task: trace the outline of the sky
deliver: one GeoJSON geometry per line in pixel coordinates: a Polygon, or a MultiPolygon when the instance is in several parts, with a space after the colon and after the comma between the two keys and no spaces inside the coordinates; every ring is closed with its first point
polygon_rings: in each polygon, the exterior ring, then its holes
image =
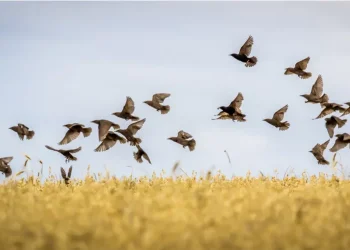
{"type": "MultiPolygon", "coordinates": [[[[350,101],[350,86],[348,78],[350,51],[350,18],[348,14],[350,2],[172,2],[31,2],[0,2],[0,103],[2,115],[0,121],[0,157],[13,156],[12,167],[15,173],[23,168],[24,152],[32,157],[31,166],[37,172],[40,168],[39,159],[44,162],[44,174],[51,167],[54,174],[59,174],[59,168],[73,166],[73,178],[82,178],[89,164],[91,173],[108,171],[118,177],[129,175],[132,169],[135,176],[159,173],[163,170],[169,175],[175,162],[180,161],[180,167],[190,175],[194,170],[201,175],[209,170],[220,171],[227,175],[244,176],[249,169],[254,176],[260,172],[273,175],[276,168],[280,176],[292,169],[299,174],[305,170],[308,174],[331,173],[330,166],[320,166],[309,151],[317,143],[322,143],[329,139],[324,119],[311,120],[322,111],[318,104],[305,104],[301,94],[309,93],[318,75],[322,74],[325,91],[333,102],[345,103],[350,101]],[[137,136],[143,139],[141,146],[151,158],[152,164],[136,162],[133,157],[134,147],[118,144],[106,152],[98,153],[93,151],[99,144],[96,125],[90,122],[96,119],[109,119],[124,128],[131,123],[110,114],[122,110],[127,95],[135,101],[135,115],[147,120],[137,136]],[[218,112],[217,107],[230,104],[239,91],[245,96],[241,110],[248,116],[245,123],[211,120],[218,112]],[[66,146],[57,145],[67,131],[62,125],[75,122],[92,127],[93,131],[90,137],[80,137],[66,146]],[[258,58],[258,64],[250,69],[228,55],[237,53],[250,34],[255,40],[251,55],[258,58]],[[284,119],[291,124],[289,131],[281,131],[263,121],[286,104],[290,105],[284,119]],[[311,57],[307,70],[314,74],[310,79],[303,80],[294,75],[284,75],[284,69],[309,56],[311,57]],[[162,115],[142,102],[151,99],[153,94],[166,92],[172,94],[164,103],[172,107],[168,114],[162,115]],[[176,135],[180,129],[192,134],[197,142],[196,150],[192,152],[166,138],[176,135]],[[82,146],[82,151],[76,154],[78,161],[66,164],[63,156],[47,149],[43,145],[66,149],[82,146]],[[34,139],[22,141],[8,128],[22,122],[36,132],[34,139]],[[229,153],[231,160],[229,165],[225,150],[229,153]]],[[[349,167],[350,149],[338,151],[337,158],[345,167],[349,167]]],[[[333,155],[328,149],[335,143],[332,139],[324,157],[330,161],[333,155]]],[[[350,122],[334,133],[350,132],[350,122]]]]}

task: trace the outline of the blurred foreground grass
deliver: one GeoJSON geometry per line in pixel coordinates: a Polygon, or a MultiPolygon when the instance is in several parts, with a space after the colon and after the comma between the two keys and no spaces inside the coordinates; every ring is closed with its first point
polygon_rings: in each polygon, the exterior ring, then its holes
{"type": "Polygon", "coordinates": [[[263,177],[258,178],[246,177],[229,180],[219,174],[215,176],[204,178],[179,177],[175,179],[163,177],[142,178],[138,179],[96,178],[88,176],[83,180],[74,180],[68,187],[61,181],[50,180],[42,184],[37,183],[33,179],[8,182],[0,186],[0,249],[8,250],[15,249],[99,249],[103,250],[116,249],[148,249],[152,250],[163,249],[274,249],[278,250],[285,249],[350,249],[350,181],[339,179],[335,177],[327,179],[323,175],[300,178],[287,177],[282,180],[263,177]]]}

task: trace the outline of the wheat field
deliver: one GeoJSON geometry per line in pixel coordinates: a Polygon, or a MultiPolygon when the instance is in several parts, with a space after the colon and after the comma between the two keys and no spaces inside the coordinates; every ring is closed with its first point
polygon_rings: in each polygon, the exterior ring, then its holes
{"type": "Polygon", "coordinates": [[[154,175],[150,177],[117,179],[113,177],[100,175],[96,178],[88,174],[84,180],[72,180],[68,186],[63,181],[50,178],[42,183],[32,177],[9,181],[0,185],[0,205],[1,249],[52,249],[56,250],[65,249],[151,249],[277,249],[350,249],[350,181],[336,177],[318,176],[286,177],[282,179],[262,176],[254,178],[250,176],[229,179],[219,173],[214,176],[199,177],[164,177],[154,175]]]}

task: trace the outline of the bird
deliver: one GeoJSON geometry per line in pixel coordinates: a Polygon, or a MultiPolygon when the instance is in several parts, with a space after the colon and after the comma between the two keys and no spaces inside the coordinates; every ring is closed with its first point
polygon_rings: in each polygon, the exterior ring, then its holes
{"type": "Polygon", "coordinates": [[[61,153],[66,159],[65,162],[68,163],[70,161],[75,161],[78,159],[71,154],[75,153],[79,152],[82,148],[83,147],[79,147],[75,149],[66,150],[60,149],[58,150],[51,147],[47,145],[44,146],[47,148],[47,149],[61,153]]]}
{"type": "Polygon", "coordinates": [[[130,144],[132,146],[136,146],[134,145],[139,144],[143,141],[139,138],[134,137],[134,136],[142,127],[146,120],[146,118],[143,119],[138,121],[131,124],[126,128],[128,129],[120,129],[116,131],[124,136],[130,144]]]}
{"type": "Polygon", "coordinates": [[[137,162],[142,163],[143,161],[142,157],[150,163],[148,164],[152,164],[149,157],[145,151],[138,145],[136,145],[136,146],[138,150],[137,152],[133,152],[134,157],[137,162]]]}
{"type": "Polygon", "coordinates": [[[336,152],[341,149],[342,149],[347,146],[350,142],[350,135],[346,133],[342,133],[344,134],[337,134],[336,136],[337,138],[333,146],[330,150],[332,152],[336,152]]]}
{"type": "Polygon", "coordinates": [[[85,126],[81,124],[77,123],[72,123],[74,124],[67,124],[62,126],[69,128],[65,135],[63,139],[57,144],[61,145],[65,145],[76,139],[82,132],[84,137],[88,137],[91,133],[92,131],[91,127],[85,128],[85,126]]]}
{"type": "Polygon", "coordinates": [[[9,164],[13,159],[12,155],[11,157],[6,157],[0,158],[0,172],[1,172],[6,175],[5,176],[6,178],[10,176],[11,176],[12,172],[12,170],[9,164]]]}
{"type": "Polygon", "coordinates": [[[347,119],[341,119],[335,116],[331,116],[330,118],[325,118],[326,123],[325,124],[327,130],[330,137],[331,138],[333,138],[334,132],[335,127],[338,126],[338,128],[340,128],[344,126],[347,121],[347,119]]]}
{"type": "Polygon", "coordinates": [[[328,140],[322,144],[317,144],[313,147],[311,151],[308,151],[313,154],[316,159],[318,160],[318,164],[323,165],[329,165],[329,163],[323,156],[324,151],[327,147],[330,141],[331,140],[328,140]]]}
{"type": "Polygon", "coordinates": [[[72,170],[72,166],[70,166],[70,168],[68,170],[68,176],[65,171],[62,167],[60,168],[61,172],[61,175],[64,180],[66,185],[68,185],[71,177],[72,170]]]}
{"type": "Polygon", "coordinates": [[[288,105],[286,105],[274,113],[273,118],[271,119],[266,119],[262,120],[280,129],[278,130],[284,131],[288,129],[289,129],[290,125],[287,121],[283,122],[282,121],[284,117],[285,111],[286,113],[288,109],[288,105]]]}
{"type": "Polygon", "coordinates": [[[99,136],[99,141],[103,141],[106,137],[111,127],[112,127],[116,130],[121,128],[120,127],[119,125],[112,122],[108,120],[103,120],[103,119],[101,120],[93,120],[92,123],[98,124],[99,136]]]}
{"type": "Polygon", "coordinates": [[[101,152],[106,151],[113,147],[117,142],[118,140],[121,144],[125,144],[126,143],[126,139],[111,131],[109,131],[106,136],[101,143],[94,151],[97,152],[101,152]]]}
{"type": "Polygon", "coordinates": [[[178,133],[178,137],[188,140],[187,139],[193,138],[191,137],[193,136],[188,133],[182,130],[181,129],[178,133]]]}
{"type": "Polygon", "coordinates": [[[241,122],[245,122],[246,121],[245,116],[246,118],[246,115],[238,113],[233,113],[235,114],[231,115],[223,111],[222,111],[217,115],[220,117],[211,119],[214,120],[229,120],[241,122]]]}
{"type": "Polygon", "coordinates": [[[335,103],[323,103],[321,104],[325,107],[324,108],[321,112],[314,120],[316,119],[323,118],[323,117],[328,115],[336,111],[343,112],[346,110],[339,104],[335,103]]]}
{"type": "Polygon", "coordinates": [[[320,103],[320,104],[329,102],[329,98],[327,94],[323,94],[322,96],[323,88],[323,80],[321,75],[319,75],[316,81],[312,87],[311,92],[312,93],[308,94],[300,95],[306,99],[305,103],[311,103],[315,104],[320,103]]]}
{"type": "Polygon", "coordinates": [[[131,97],[127,96],[127,99],[125,104],[122,110],[122,112],[116,112],[111,114],[114,115],[118,117],[126,120],[126,121],[130,120],[135,121],[139,120],[139,117],[135,116],[132,115],[135,110],[135,107],[134,102],[131,97]]]}
{"type": "Polygon", "coordinates": [[[156,93],[158,94],[154,94],[151,101],[145,101],[143,102],[150,106],[157,110],[157,111],[161,111],[161,114],[167,114],[170,110],[170,106],[168,105],[161,105],[161,103],[165,102],[163,101],[171,95],[167,93],[166,93],[156,93]]]}
{"type": "Polygon", "coordinates": [[[239,61],[244,62],[246,67],[250,67],[255,66],[258,60],[255,56],[249,58],[252,48],[253,43],[254,45],[254,40],[252,36],[249,36],[245,43],[243,45],[240,49],[239,54],[235,54],[235,53],[229,55],[231,56],[239,61]]]}
{"type": "MultiPolygon", "coordinates": [[[[242,114],[242,113],[240,109],[242,105],[244,98],[241,92],[239,92],[235,98],[230,104],[230,105],[226,107],[227,106],[221,106],[217,109],[221,109],[224,112],[229,113],[227,114],[232,115],[236,113],[242,114]]],[[[219,113],[218,115],[220,115],[219,113]]]]}
{"type": "Polygon", "coordinates": [[[183,148],[188,147],[190,151],[196,150],[195,149],[196,143],[197,142],[193,139],[189,139],[191,138],[193,137],[188,133],[182,130],[180,131],[179,131],[177,136],[175,137],[169,137],[168,140],[171,140],[183,146],[183,148]]]}
{"type": "Polygon", "coordinates": [[[307,79],[311,77],[312,75],[312,73],[310,72],[305,72],[304,69],[305,71],[310,60],[310,57],[308,57],[296,63],[294,68],[290,67],[285,69],[286,70],[284,74],[287,75],[294,74],[298,75],[299,78],[303,79],[307,79]]]}
{"type": "Polygon", "coordinates": [[[350,114],[350,102],[346,102],[348,103],[344,103],[349,106],[343,113],[341,116],[344,116],[350,114]]]}
{"type": "Polygon", "coordinates": [[[24,136],[26,136],[26,139],[29,140],[33,138],[35,134],[36,133],[32,130],[29,130],[29,128],[23,124],[19,123],[18,124],[17,126],[13,126],[8,129],[10,129],[17,133],[20,139],[23,140],[24,140],[24,136]]]}

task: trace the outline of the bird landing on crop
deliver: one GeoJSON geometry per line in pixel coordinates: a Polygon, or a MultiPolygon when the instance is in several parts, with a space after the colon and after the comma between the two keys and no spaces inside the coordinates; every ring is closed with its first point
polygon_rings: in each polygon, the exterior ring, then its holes
{"type": "Polygon", "coordinates": [[[310,59],[310,57],[308,57],[300,61],[295,64],[294,68],[290,67],[285,69],[285,73],[283,74],[287,75],[294,74],[298,75],[299,78],[303,79],[307,79],[311,77],[312,75],[312,73],[311,72],[307,72],[303,71],[306,70],[308,64],[310,59]]]}
{"type": "Polygon", "coordinates": [[[168,105],[161,105],[161,103],[165,102],[163,101],[171,95],[167,93],[166,93],[156,93],[158,94],[154,94],[151,101],[144,101],[146,104],[161,112],[161,114],[167,114],[170,110],[170,106],[168,105]]]}
{"type": "Polygon", "coordinates": [[[29,128],[23,124],[19,123],[17,124],[19,125],[8,128],[10,129],[17,133],[20,139],[23,140],[25,135],[27,140],[28,140],[32,139],[35,134],[36,133],[32,130],[29,130],[29,128]]]}
{"type": "Polygon", "coordinates": [[[66,185],[68,185],[70,181],[72,171],[72,167],[71,165],[68,171],[68,173],[67,175],[65,171],[61,166],[60,171],[61,169],[61,175],[64,180],[66,185]]]}
{"type": "Polygon", "coordinates": [[[240,49],[239,53],[237,54],[234,53],[229,55],[240,61],[244,63],[246,67],[252,67],[256,64],[258,60],[255,56],[251,57],[249,57],[252,49],[252,45],[254,44],[254,41],[252,36],[249,36],[249,38],[247,40],[240,49]]]}

